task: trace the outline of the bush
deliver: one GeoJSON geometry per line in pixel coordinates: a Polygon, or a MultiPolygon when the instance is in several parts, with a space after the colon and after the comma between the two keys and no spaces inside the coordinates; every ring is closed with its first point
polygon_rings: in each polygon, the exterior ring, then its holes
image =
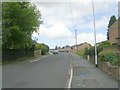
{"type": "Polygon", "coordinates": [[[39,43],[35,45],[37,46],[35,47],[37,51],[38,50],[40,49],[41,50],[41,54],[44,55],[49,51],[49,47],[48,46],[44,44],[39,43]]]}
{"type": "Polygon", "coordinates": [[[43,45],[41,48],[41,54],[44,55],[49,51],[49,47],[47,45],[43,45]]]}
{"type": "Polygon", "coordinates": [[[114,65],[120,65],[119,56],[111,50],[107,50],[109,51],[103,51],[99,53],[99,60],[101,61],[105,61],[109,62],[114,65]]]}
{"type": "Polygon", "coordinates": [[[95,55],[95,47],[91,47],[91,49],[90,47],[88,51],[87,48],[84,54],[85,55],[90,55],[92,57],[96,56],[95,55]]]}
{"type": "Polygon", "coordinates": [[[84,51],[77,51],[77,55],[82,56],[84,55],[84,51]]]}

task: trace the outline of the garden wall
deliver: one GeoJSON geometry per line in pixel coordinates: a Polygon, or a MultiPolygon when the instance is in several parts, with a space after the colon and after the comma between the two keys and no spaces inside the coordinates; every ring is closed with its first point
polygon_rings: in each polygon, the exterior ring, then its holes
{"type": "MultiPolygon", "coordinates": [[[[111,65],[111,63],[110,62],[106,62],[98,61],[98,67],[103,71],[111,76],[117,80],[120,80],[120,67],[111,65]]],[[[90,57],[90,60],[89,61],[94,64],[94,57],[90,57]]]]}
{"type": "Polygon", "coordinates": [[[29,50],[27,49],[3,49],[2,52],[2,61],[8,61],[15,60],[20,58],[29,57],[33,57],[34,55],[34,51],[30,49],[29,50]]]}
{"type": "Polygon", "coordinates": [[[41,55],[41,50],[38,50],[34,51],[34,57],[40,57],[41,55]]]}

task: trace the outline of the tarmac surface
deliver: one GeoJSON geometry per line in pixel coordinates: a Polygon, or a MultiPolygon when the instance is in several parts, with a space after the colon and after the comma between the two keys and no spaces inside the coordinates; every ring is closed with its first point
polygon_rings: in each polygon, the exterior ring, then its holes
{"type": "Polygon", "coordinates": [[[95,65],[94,65],[87,60],[84,59],[76,55],[72,55],[73,59],[72,60],[73,72],[73,76],[71,86],[71,88],[118,88],[118,81],[113,78],[104,72],[100,70],[101,69],[95,67],[95,65]]]}

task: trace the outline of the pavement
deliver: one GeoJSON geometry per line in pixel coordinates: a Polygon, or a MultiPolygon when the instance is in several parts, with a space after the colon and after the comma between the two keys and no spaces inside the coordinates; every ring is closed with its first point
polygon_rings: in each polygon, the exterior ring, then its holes
{"type": "Polygon", "coordinates": [[[94,65],[87,60],[84,59],[76,55],[71,55],[72,57],[72,61],[73,75],[72,79],[71,88],[118,88],[118,81],[113,78],[104,72],[100,70],[101,69],[95,67],[95,65],[94,65]]]}

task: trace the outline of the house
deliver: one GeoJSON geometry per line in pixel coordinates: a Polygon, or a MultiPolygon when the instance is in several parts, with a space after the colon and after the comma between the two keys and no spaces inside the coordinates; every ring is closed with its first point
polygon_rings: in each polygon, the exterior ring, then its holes
{"type": "Polygon", "coordinates": [[[108,33],[109,37],[109,42],[110,42],[112,46],[104,48],[106,49],[104,50],[109,49],[111,49],[112,50],[120,55],[120,18],[117,18],[119,19],[115,21],[108,30],[109,30],[109,35],[108,33]]]}
{"type": "Polygon", "coordinates": [[[119,44],[120,46],[120,30],[119,30],[120,28],[119,24],[120,26],[120,18],[114,22],[108,30],[109,30],[109,35],[108,33],[109,37],[109,40],[112,45],[118,45],[119,44]]]}
{"type": "Polygon", "coordinates": [[[84,43],[83,43],[71,46],[71,48],[69,48],[69,52],[72,53],[76,53],[78,51],[84,51],[87,47],[88,49],[92,46],[86,42],[84,43]]]}

